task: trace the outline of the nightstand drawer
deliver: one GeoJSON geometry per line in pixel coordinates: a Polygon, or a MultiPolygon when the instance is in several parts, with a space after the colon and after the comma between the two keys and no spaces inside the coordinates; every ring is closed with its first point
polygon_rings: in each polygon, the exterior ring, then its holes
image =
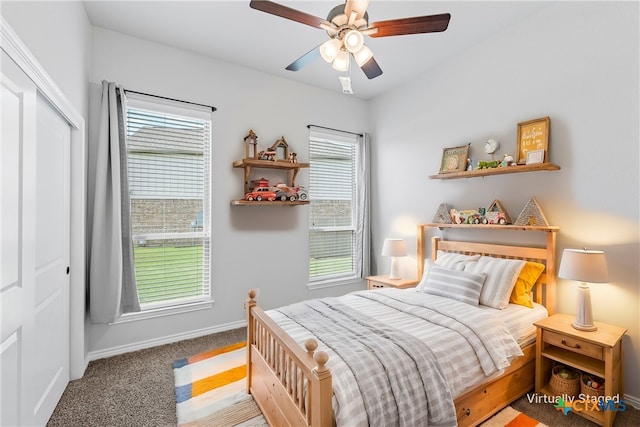
{"type": "Polygon", "coordinates": [[[389,287],[389,286],[382,283],[370,281],[369,284],[369,288],[372,289],[377,289],[389,287]]]}
{"type": "Polygon", "coordinates": [[[601,346],[576,338],[561,334],[549,331],[544,331],[543,336],[543,341],[558,347],[567,349],[573,352],[582,354],[586,356],[600,360],[604,360],[603,349],[601,346]]]}

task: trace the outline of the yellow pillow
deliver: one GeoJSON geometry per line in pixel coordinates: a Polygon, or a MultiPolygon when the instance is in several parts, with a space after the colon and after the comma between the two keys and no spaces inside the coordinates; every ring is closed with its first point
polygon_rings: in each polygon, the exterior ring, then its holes
{"type": "Polygon", "coordinates": [[[517,279],[509,300],[512,303],[525,306],[533,309],[533,304],[530,297],[531,290],[541,274],[545,267],[543,264],[527,261],[524,266],[517,279]]]}

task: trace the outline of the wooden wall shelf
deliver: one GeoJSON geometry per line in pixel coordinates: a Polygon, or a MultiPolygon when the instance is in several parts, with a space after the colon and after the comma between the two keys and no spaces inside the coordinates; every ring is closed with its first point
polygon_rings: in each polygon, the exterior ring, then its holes
{"type": "Polygon", "coordinates": [[[310,163],[291,163],[290,161],[278,160],[268,161],[270,160],[264,160],[249,158],[244,159],[238,160],[233,162],[233,167],[239,168],[255,166],[256,167],[278,169],[287,169],[285,170],[293,169],[308,168],[310,163]]]}
{"type": "Polygon", "coordinates": [[[429,176],[430,179],[449,179],[470,178],[504,174],[543,171],[548,171],[561,170],[560,166],[549,162],[544,163],[527,165],[520,165],[477,170],[445,173],[441,173],[429,176]]]}
{"type": "Polygon", "coordinates": [[[237,206],[286,206],[305,205],[309,204],[309,200],[303,201],[298,200],[294,201],[282,201],[278,200],[274,201],[259,201],[237,200],[232,200],[230,205],[237,206]]]}
{"type": "MultiPolygon", "coordinates": [[[[249,187],[249,179],[251,174],[252,168],[274,169],[287,171],[288,175],[287,184],[290,187],[295,187],[295,180],[300,169],[309,168],[310,163],[293,163],[283,160],[263,160],[252,158],[245,158],[233,162],[233,168],[244,168],[244,189],[245,193],[251,190],[249,187]]],[[[231,206],[292,206],[309,204],[309,200],[282,201],[278,200],[274,201],[250,201],[242,199],[238,200],[231,200],[231,206]]]]}
{"type": "Polygon", "coordinates": [[[513,230],[528,231],[534,231],[555,232],[559,231],[559,226],[528,226],[508,224],[509,225],[487,224],[457,224],[435,223],[420,224],[419,227],[426,227],[443,229],[450,228],[480,229],[478,230],[487,229],[513,230]]]}

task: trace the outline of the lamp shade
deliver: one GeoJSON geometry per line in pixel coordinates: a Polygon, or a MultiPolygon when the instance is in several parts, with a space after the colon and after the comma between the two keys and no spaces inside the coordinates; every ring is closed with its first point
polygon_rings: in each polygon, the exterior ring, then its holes
{"type": "Polygon", "coordinates": [[[349,66],[350,58],[349,53],[345,50],[340,50],[337,55],[332,64],[333,68],[338,71],[345,71],[345,72],[349,70],[349,66]]]}
{"type": "Polygon", "coordinates": [[[331,39],[323,43],[320,47],[320,53],[322,57],[326,62],[331,63],[336,57],[340,51],[341,46],[341,42],[336,39],[331,39]]]}
{"type": "Polygon", "coordinates": [[[608,282],[608,271],[604,252],[596,250],[564,249],[558,274],[559,278],[583,282],[596,283],[604,283],[608,282]]]}
{"type": "Polygon", "coordinates": [[[357,30],[349,30],[345,35],[343,40],[345,48],[350,52],[354,53],[358,51],[363,47],[364,43],[364,38],[362,34],[357,30]]]}
{"type": "Polygon", "coordinates": [[[358,51],[353,54],[356,62],[361,68],[367,61],[372,58],[373,54],[371,50],[366,46],[362,46],[362,48],[358,51]]]}
{"type": "Polygon", "coordinates": [[[401,257],[407,255],[406,247],[403,239],[387,238],[384,242],[381,256],[401,257]]]}

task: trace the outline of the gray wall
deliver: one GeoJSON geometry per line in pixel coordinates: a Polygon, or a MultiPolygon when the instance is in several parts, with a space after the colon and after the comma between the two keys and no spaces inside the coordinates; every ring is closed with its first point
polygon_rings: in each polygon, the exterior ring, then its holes
{"type": "MultiPolygon", "coordinates": [[[[379,256],[384,237],[393,236],[405,237],[411,254],[415,243],[415,224],[431,222],[439,204],[445,202],[458,209],[486,207],[495,199],[499,199],[514,220],[529,198],[535,196],[550,223],[560,227],[557,256],[566,248],[590,247],[606,250],[611,284],[592,285],[594,319],[626,327],[629,331],[624,339],[625,365],[625,392],[640,397],[640,334],[639,263],[640,259],[639,96],[639,34],[637,2],[563,2],[558,4],[551,3],[536,15],[458,55],[420,78],[371,102],[371,131],[376,139],[373,149],[372,187],[377,189],[372,201],[373,223],[373,248],[378,273],[389,272],[389,260],[379,256]],[[550,160],[563,168],[559,171],[516,174],[457,180],[431,180],[427,177],[438,172],[443,148],[472,142],[471,157],[477,160],[490,160],[481,147],[490,136],[501,142],[498,155],[516,152],[517,123],[545,116],[551,117],[550,160]]],[[[576,314],[576,283],[559,279],[557,312],[576,314]]],[[[473,239],[488,238],[535,243],[540,238],[531,234],[490,233],[473,230],[462,235],[473,239]]],[[[414,256],[402,259],[406,277],[415,276],[416,260],[414,256]]]]}
{"type": "MultiPolygon", "coordinates": [[[[364,288],[364,284],[313,291],[307,291],[308,265],[308,206],[286,207],[282,206],[264,207],[231,206],[229,201],[243,197],[243,170],[232,167],[232,162],[245,156],[244,138],[251,128],[257,133],[259,151],[268,147],[284,135],[291,151],[297,152],[299,162],[308,162],[308,124],[319,124],[356,132],[367,131],[366,102],[337,93],[313,88],[304,85],[103,29],[93,28],[91,87],[104,79],[117,82],[128,89],[215,106],[218,110],[213,114],[212,187],[212,294],[216,302],[211,309],[115,325],[91,325],[88,337],[91,352],[103,354],[122,347],[211,331],[244,320],[243,303],[250,288],[260,287],[260,305],[270,308],[307,298],[340,294],[350,290],[364,288]]],[[[263,169],[253,178],[265,177],[273,181],[287,179],[285,174],[263,169]]],[[[308,171],[303,170],[298,174],[297,183],[308,186],[308,171]]]]}

